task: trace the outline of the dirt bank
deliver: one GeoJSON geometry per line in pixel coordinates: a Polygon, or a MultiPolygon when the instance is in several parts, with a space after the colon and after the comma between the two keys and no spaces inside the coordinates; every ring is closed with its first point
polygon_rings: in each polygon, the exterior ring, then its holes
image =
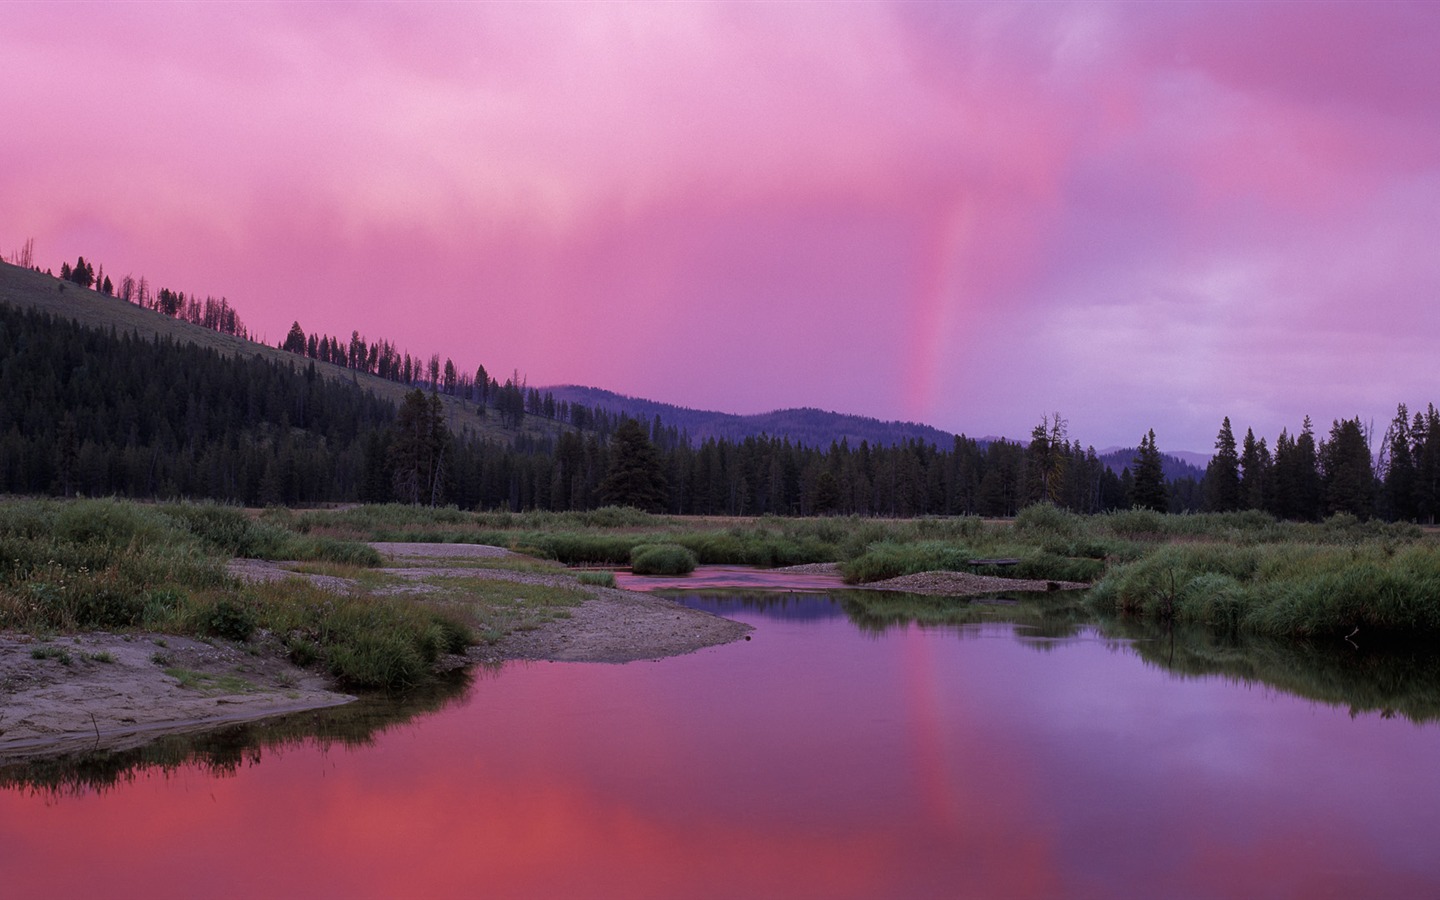
{"type": "Polygon", "coordinates": [[[209,643],[175,636],[144,633],[118,634],[95,632],[46,640],[0,632],[0,763],[24,757],[94,749],[123,749],[143,744],[162,734],[201,730],[223,724],[350,702],[354,697],[334,691],[322,676],[291,666],[279,653],[260,650],[257,655],[225,642],[209,643]]]}

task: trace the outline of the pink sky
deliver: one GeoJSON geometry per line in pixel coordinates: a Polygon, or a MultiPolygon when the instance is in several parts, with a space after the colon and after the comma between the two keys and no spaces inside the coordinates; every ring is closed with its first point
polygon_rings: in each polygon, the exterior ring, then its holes
{"type": "Polygon", "coordinates": [[[1440,311],[1440,5],[1424,3],[770,4],[495,4],[24,3],[5,4],[0,53],[0,253],[33,239],[42,266],[86,258],[175,289],[229,297],[252,329],[276,342],[297,317],[307,331],[362,334],[506,375],[517,368],[533,384],[583,383],[684,405],[747,413],[803,405],[1019,438],[1056,409],[1086,444],[1133,444],[1152,426],[1162,448],[1209,450],[1223,415],[1270,438],[1310,414],[1320,428],[1357,413],[1382,429],[1398,403],[1440,402],[1436,349],[1440,311]]]}

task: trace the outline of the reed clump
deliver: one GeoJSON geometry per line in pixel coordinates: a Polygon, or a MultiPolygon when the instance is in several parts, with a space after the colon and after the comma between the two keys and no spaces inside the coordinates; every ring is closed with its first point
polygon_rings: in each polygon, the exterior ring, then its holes
{"type": "Polygon", "coordinates": [[[691,573],[698,564],[696,555],[685,547],[675,544],[647,544],[635,547],[632,551],[631,560],[632,571],[638,575],[681,575],[691,573]]]}
{"type": "Polygon", "coordinates": [[[606,570],[578,572],[576,577],[579,584],[584,585],[615,588],[617,584],[614,571],[606,570]]]}
{"type": "Polygon", "coordinates": [[[1369,543],[1179,544],[1165,546],[1143,559],[1118,567],[1092,590],[1092,603],[1104,612],[1205,625],[1219,630],[1289,638],[1339,638],[1358,633],[1371,637],[1402,638],[1440,630],[1440,548],[1421,541],[1400,547],[1376,540],[1369,543]]]}

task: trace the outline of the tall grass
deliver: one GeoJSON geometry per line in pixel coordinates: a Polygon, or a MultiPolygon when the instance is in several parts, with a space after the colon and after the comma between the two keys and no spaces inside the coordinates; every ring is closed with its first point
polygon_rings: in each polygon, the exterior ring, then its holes
{"type": "Polygon", "coordinates": [[[1378,540],[1367,544],[1177,544],[1163,547],[1143,559],[1117,568],[1094,588],[1091,601],[1102,611],[1209,626],[1214,629],[1280,637],[1343,637],[1357,632],[1369,637],[1401,638],[1440,631],[1440,548],[1429,542],[1396,547],[1378,540]]]}

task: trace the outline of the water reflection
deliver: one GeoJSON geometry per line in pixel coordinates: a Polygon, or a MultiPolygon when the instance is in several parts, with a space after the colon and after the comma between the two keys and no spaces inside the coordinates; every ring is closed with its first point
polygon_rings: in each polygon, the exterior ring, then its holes
{"type": "Polygon", "coordinates": [[[1084,608],[1081,592],[1058,592],[1050,594],[1023,594],[1013,598],[1004,596],[966,599],[874,591],[847,592],[839,597],[843,609],[852,622],[863,631],[878,632],[903,628],[911,624],[927,627],[971,625],[992,622],[1001,622],[1022,626],[1039,637],[1067,637],[1077,634],[1081,626],[1093,620],[1093,616],[1084,608]]]}
{"type": "Polygon", "coordinates": [[[845,617],[845,612],[832,595],[744,590],[718,591],[709,590],[693,591],[665,591],[655,591],[688,607],[723,616],[731,616],[738,611],[752,611],[770,619],[807,620],[827,619],[845,617]]]}
{"type": "Polygon", "coordinates": [[[397,695],[371,695],[346,705],[233,724],[200,733],[167,735],[139,748],[58,754],[0,766],[0,788],[23,788],[58,797],[102,792],[133,782],[140,774],[152,770],[164,774],[191,767],[217,777],[229,777],[245,767],[258,765],[265,756],[303,745],[327,750],[333,747],[358,748],[369,746],[384,732],[463,701],[478,672],[495,671],[478,669],[454,673],[433,684],[397,695]]]}
{"type": "Polygon", "coordinates": [[[1440,721],[1440,653],[1428,646],[1368,643],[1357,646],[1344,642],[1277,641],[1253,636],[1219,635],[1203,629],[1166,629],[1142,623],[1110,620],[1103,624],[1104,633],[1133,640],[1135,650],[1146,662],[1181,677],[1224,677],[1245,684],[1262,684],[1298,697],[1348,709],[1351,715],[1376,712],[1387,718],[1398,715],[1416,723],[1440,721]]]}
{"type": "Polygon", "coordinates": [[[772,897],[1440,896],[1439,729],[1314,704],[1231,677],[1181,677],[1184,658],[1231,657],[1228,645],[1201,651],[1178,636],[1174,653],[1153,635],[1077,622],[1061,597],[1014,605],[913,603],[912,620],[897,606],[857,606],[844,594],[772,601],[712,594],[700,601],[756,626],[754,639],[665,661],[621,665],[513,664],[412,726],[378,728],[354,750],[331,754],[310,740],[212,771],[199,766],[143,770],[130,780],[59,802],[23,791],[0,791],[0,870],[16,896],[239,896],[772,897]],[[843,615],[815,614],[827,601],[843,615]],[[983,616],[1014,616],[1021,626],[983,616]]]}

